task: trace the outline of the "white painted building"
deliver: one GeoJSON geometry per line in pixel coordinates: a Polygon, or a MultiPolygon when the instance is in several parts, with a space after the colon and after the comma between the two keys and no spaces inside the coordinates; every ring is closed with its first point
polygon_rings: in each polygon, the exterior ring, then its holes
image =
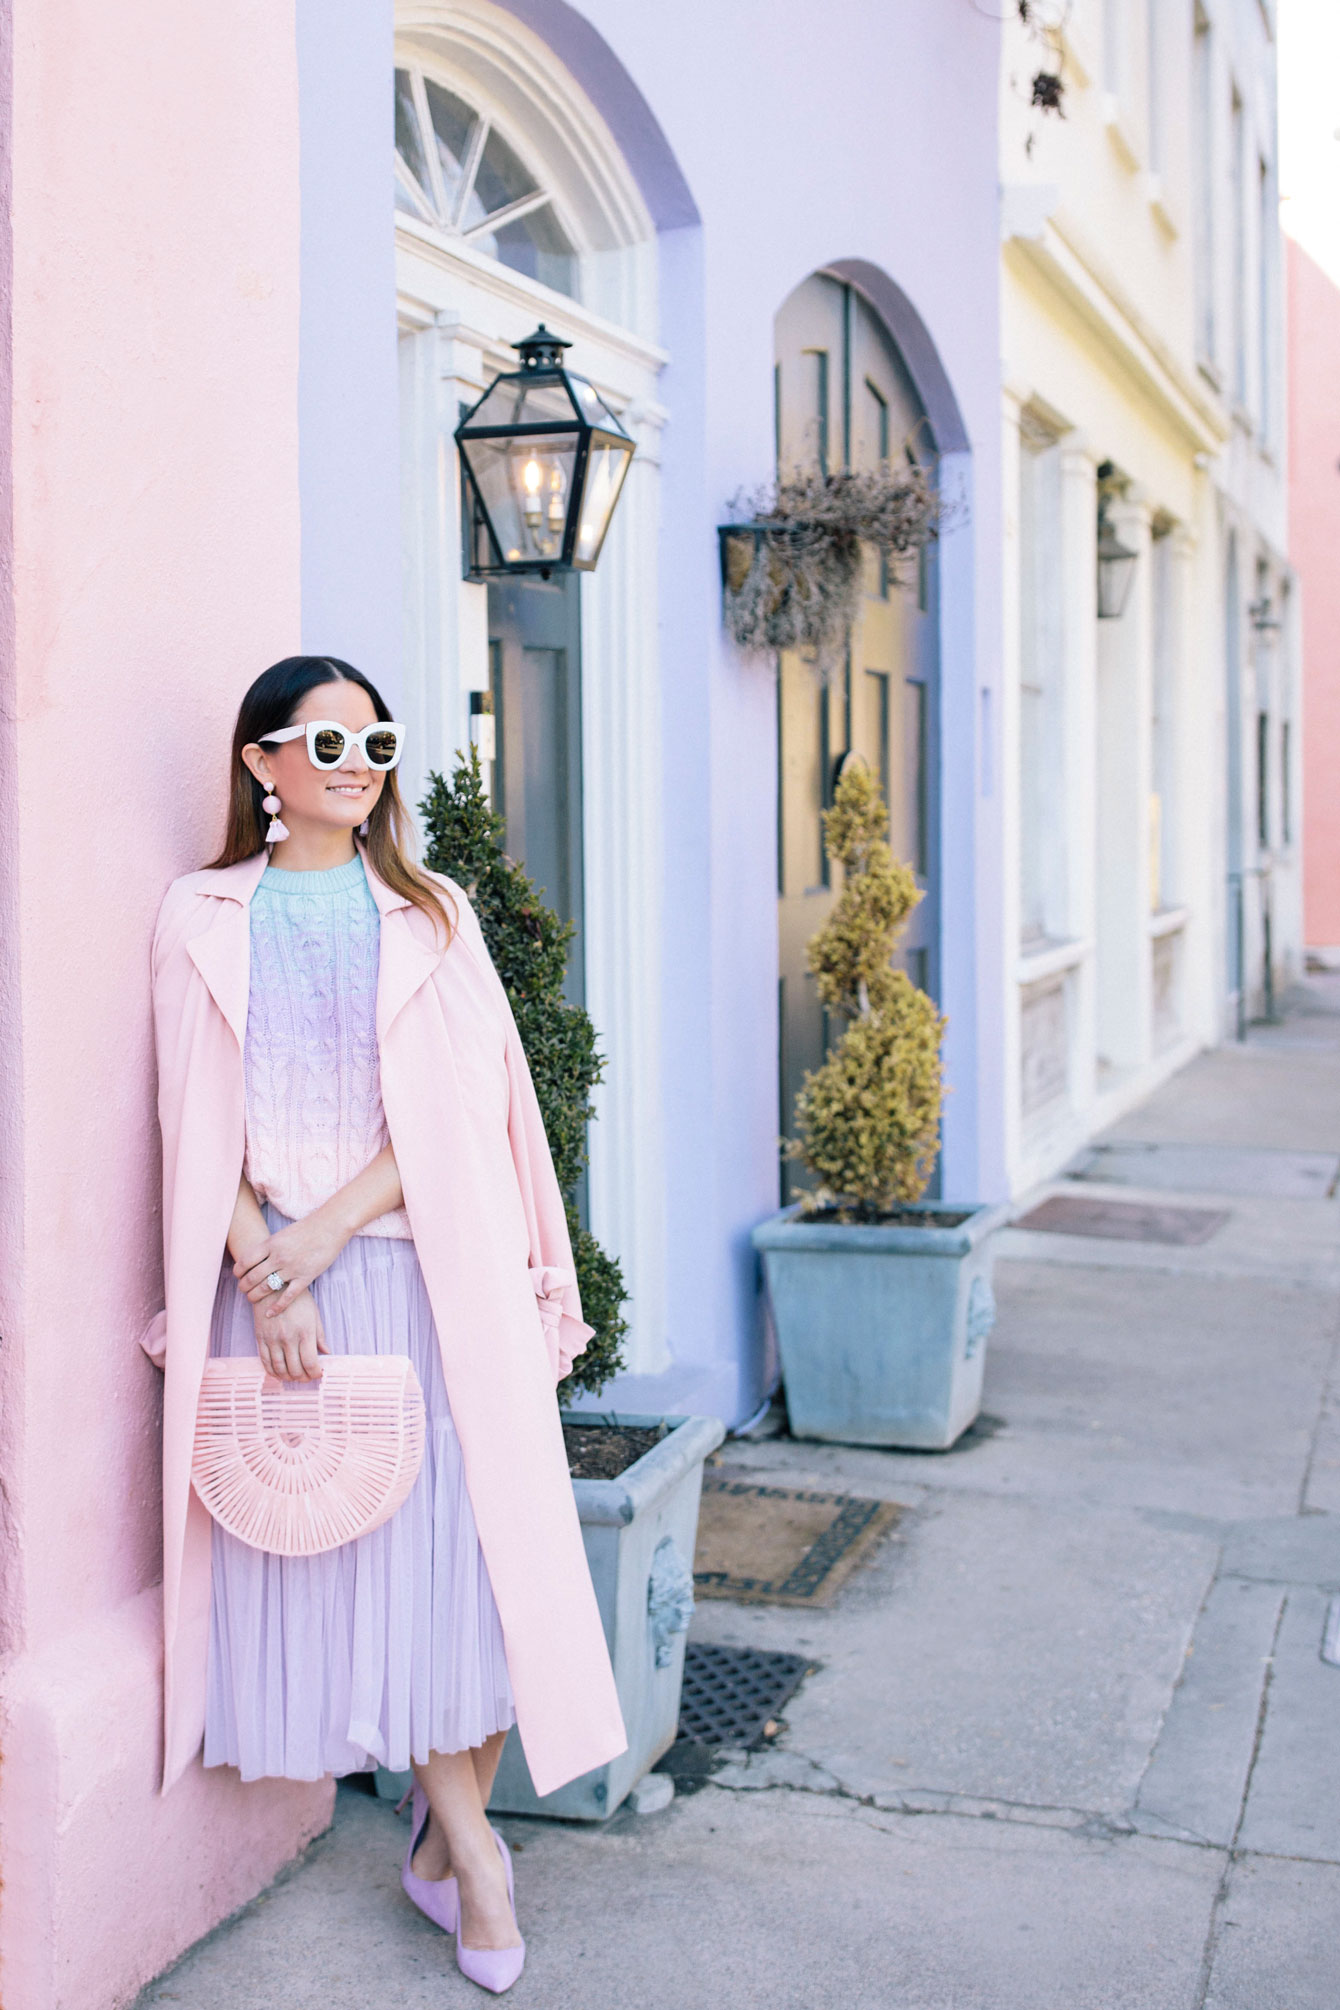
{"type": "Polygon", "coordinates": [[[1280,243],[1277,223],[1273,30],[1267,0],[1077,0],[1005,27],[1001,84],[1004,586],[1001,766],[1009,871],[1001,918],[1006,969],[1006,1171],[1013,1192],[1055,1171],[1082,1142],[1195,1052],[1263,1012],[1300,966],[1298,685],[1286,545],[1280,243]],[[1128,574],[1123,612],[1099,612],[1098,547],[1101,528],[1133,557],[1108,571],[1128,574]],[[1062,116],[1034,105],[1031,79],[1041,70],[1062,78],[1062,116]]]}

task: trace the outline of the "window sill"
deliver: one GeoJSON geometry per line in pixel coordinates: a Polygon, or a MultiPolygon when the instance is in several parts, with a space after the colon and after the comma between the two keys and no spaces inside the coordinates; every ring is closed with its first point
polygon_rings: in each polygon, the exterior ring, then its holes
{"type": "Polygon", "coordinates": [[[1149,931],[1151,938],[1160,938],[1176,933],[1183,929],[1190,917],[1190,910],[1185,905],[1158,910],[1149,916],[1149,931]]]}
{"type": "Polygon", "coordinates": [[[1064,941],[1049,940],[1036,947],[1022,948],[1016,968],[1016,980],[1022,986],[1027,986],[1077,967],[1092,954],[1092,944],[1084,940],[1075,939],[1064,941]]]}

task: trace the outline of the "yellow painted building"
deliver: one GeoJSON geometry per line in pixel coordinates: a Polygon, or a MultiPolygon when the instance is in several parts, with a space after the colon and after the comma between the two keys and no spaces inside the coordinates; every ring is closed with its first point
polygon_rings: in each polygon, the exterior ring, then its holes
{"type": "Polygon", "coordinates": [[[1084,1142],[1195,1051],[1262,1015],[1299,967],[1300,943],[1297,690],[1285,532],[1280,255],[1277,217],[1273,24],[1262,0],[1058,0],[1033,6],[1005,28],[1001,83],[1002,352],[1005,561],[1000,761],[1009,867],[1001,916],[1006,981],[1007,1163],[1015,1192],[1054,1172],[1084,1142]]]}

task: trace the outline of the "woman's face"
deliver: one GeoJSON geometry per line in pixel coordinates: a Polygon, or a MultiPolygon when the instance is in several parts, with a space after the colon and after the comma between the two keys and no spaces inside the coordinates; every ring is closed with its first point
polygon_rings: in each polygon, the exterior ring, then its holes
{"type": "MultiPolygon", "coordinates": [[[[250,771],[282,801],[281,817],[291,833],[300,825],[353,829],[362,823],[379,799],[385,780],[385,772],[369,769],[359,748],[350,747],[340,768],[320,769],[311,764],[305,736],[275,746],[252,743],[243,748],[242,757],[250,771]]],[[[316,720],[332,720],[354,733],[375,722],[377,714],[363,687],[345,680],[316,686],[299,705],[288,723],[296,725],[316,720]]]]}

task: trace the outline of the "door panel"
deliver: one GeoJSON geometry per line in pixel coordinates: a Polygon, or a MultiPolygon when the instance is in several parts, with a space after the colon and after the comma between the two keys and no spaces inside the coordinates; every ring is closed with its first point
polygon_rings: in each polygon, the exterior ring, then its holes
{"type": "MultiPolygon", "coordinates": [[[[829,1027],[806,963],[807,944],[832,911],[838,876],[823,856],[821,814],[830,806],[841,761],[850,750],[860,753],[879,777],[890,812],[890,841],[897,856],[912,864],[927,894],[907,931],[899,959],[917,984],[934,991],[934,804],[935,576],[933,547],[924,564],[906,563],[896,572],[871,551],[865,561],[862,605],[846,663],[825,687],[799,652],[782,652],[779,668],[779,978],[781,1130],[789,1135],[804,1073],[818,1066],[841,1026],[829,1027]]],[[[927,463],[933,447],[923,410],[885,328],[859,294],[835,280],[816,275],[791,295],[777,318],[776,398],[779,469],[783,472],[806,468],[875,467],[910,456],[927,463]]],[[[804,1184],[803,1174],[783,1162],[784,1199],[804,1184]]]]}
{"type": "Polygon", "coordinates": [[[538,885],[547,904],[577,928],[569,950],[566,990],[570,1003],[582,1003],[584,996],[580,656],[579,590],[576,575],[566,574],[547,582],[527,578],[488,586],[492,696],[497,736],[492,798],[505,819],[505,847],[538,885]]]}

